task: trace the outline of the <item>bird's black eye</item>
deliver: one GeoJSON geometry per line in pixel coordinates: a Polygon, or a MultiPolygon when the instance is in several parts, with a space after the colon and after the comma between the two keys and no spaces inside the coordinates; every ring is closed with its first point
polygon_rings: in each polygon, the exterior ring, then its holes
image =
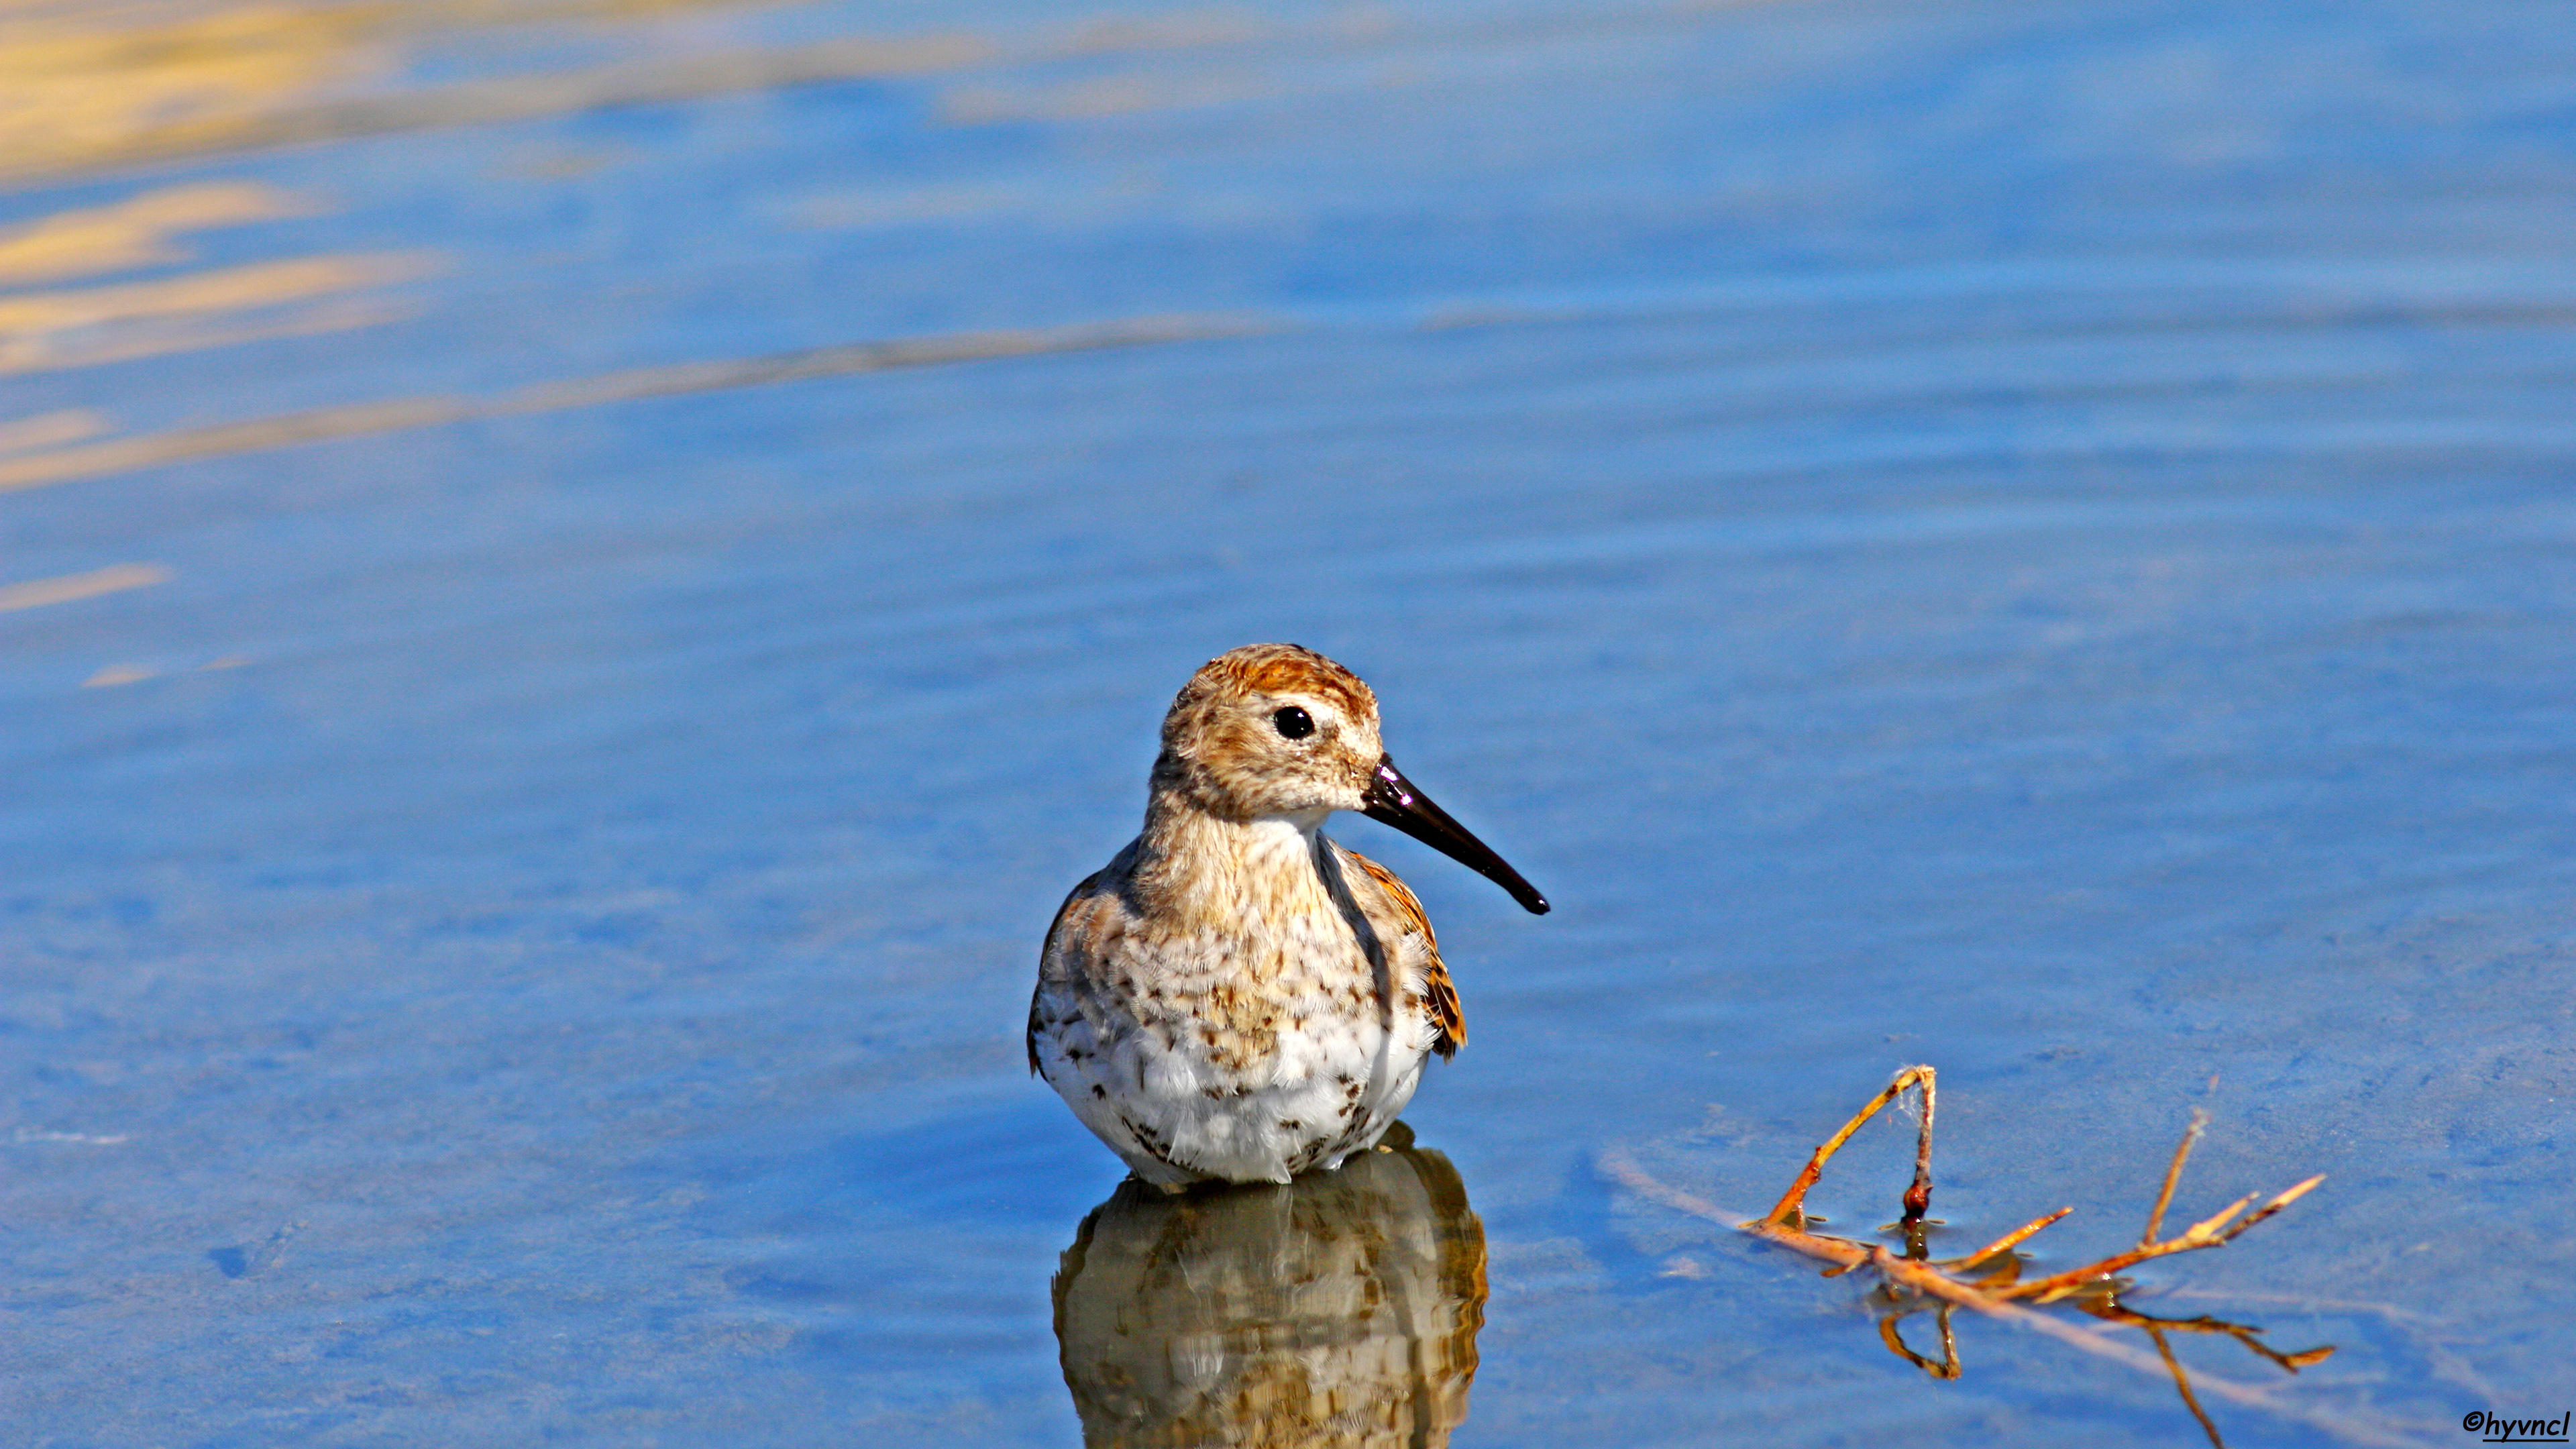
{"type": "Polygon", "coordinates": [[[1291,706],[1278,709],[1273,716],[1273,723],[1280,734],[1287,739],[1302,739],[1313,733],[1315,726],[1309,713],[1300,707],[1291,706]]]}

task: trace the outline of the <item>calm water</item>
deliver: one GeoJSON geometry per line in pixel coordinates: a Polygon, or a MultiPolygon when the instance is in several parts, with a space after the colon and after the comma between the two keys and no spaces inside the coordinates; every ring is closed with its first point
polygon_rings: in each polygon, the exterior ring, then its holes
{"type": "MultiPolygon", "coordinates": [[[[2325,1171],[2326,1187],[2235,1247],[2142,1270],[2136,1307],[2259,1322],[2279,1348],[2339,1347],[2293,1382],[2222,1338],[2179,1344],[2193,1370],[2273,1397],[2202,1396],[2229,1444],[2467,1443],[2460,1416],[2567,1408],[2576,778],[2576,21],[2562,3],[1415,3],[1105,10],[1068,3],[12,3],[0,20],[0,1228],[0,1434],[28,1445],[1066,1445],[1212,1436],[1232,1405],[1302,1403],[1349,1444],[2202,1444],[2166,1380],[1992,1323],[1960,1324],[1961,1379],[1941,1383],[1886,1351],[1862,1290],[1626,1191],[1602,1155],[1749,1212],[1898,1064],[1943,1070],[1937,1209],[1958,1249],[2064,1203],[2036,1267],[2124,1247],[2191,1108],[2215,1116],[2176,1216],[2325,1171]],[[1133,833],[1161,707],[1202,658],[1272,637],[1326,649],[1377,685],[1398,759],[1558,903],[1539,921],[1468,872],[1361,819],[1335,829],[1407,874],[1440,924],[1473,1035],[1407,1114],[1421,1146],[1315,1187],[1181,1208],[1140,1198],[1021,1061],[1036,942],[1062,892],[1133,833]]],[[[1867,1130],[1813,1205],[1855,1231],[1893,1217],[1907,1136],[1867,1130]]]]}

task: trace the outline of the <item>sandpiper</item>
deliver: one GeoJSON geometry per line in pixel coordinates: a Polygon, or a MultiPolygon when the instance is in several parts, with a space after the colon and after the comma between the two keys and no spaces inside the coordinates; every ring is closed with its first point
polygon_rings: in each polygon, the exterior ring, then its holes
{"type": "Polygon", "coordinates": [[[1263,644],[1237,648],[1205,664],[1179,693],[1165,719],[1142,833],[1067,897],[1046,937],[1027,1030],[1029,1064],[1142,1180],[1171,1191],[1197,1181],[1284,1182],[1374,1146],[1413,1095],[1428,1054],[1449,1057],[1466,1040],[1457,997],[1419,902],[1392,872],[1320,834],[1332,810],[1357,810],[1417,838],[1496,881],[1533,914],[1549,905],[1519,874],[1414,787],[1383,752],[1374,693],[1345,667],[1299,645],[1263,644]]]}

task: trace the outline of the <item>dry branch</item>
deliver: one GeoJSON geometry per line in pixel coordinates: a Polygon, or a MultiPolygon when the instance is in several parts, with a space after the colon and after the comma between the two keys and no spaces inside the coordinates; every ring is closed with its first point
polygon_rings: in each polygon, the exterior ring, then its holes
{"type": "MultiPolygon", "coordinates": [[[[2170,1376],[2194,1417],[2216,1445],[2219,1435],[2165,1336],[2177,1332],[2225,1335],[2290,1374],[2331,1355],[2331,1345],[2285,1355],[2263,1343],[2256,1328],[2208,1317],[2163,1320],[2122,1306],[2120,1272],[2142,1261],[2227,1244],[2318,1186],[2322,1175],[2297,1183],[2246,1215],[2260,1194],[2250,1194],[2171,1238],[2158,1238],[2183,1170],[2208,1120],[2198,1111],[2177,1145],[2135,1248],[2024,1283],[2014,1248],[2072,1212],[2071,1206],[2036,1218],[1963,1257],[1933,1261],[1924,1250],[1924,1216],[1929,1206],[1935,1074],[1930,1066],[1907,1067],[1814,1152],[1770,1212],[1746,1220],[1656,1180],[1617,1148],[1603,1153],[1603,1173],[1647,1199],[1828,1264],[1827,1277],[1867,1267],[1880,1277],[1881,1335],[1890,1350],[1936,1377],[1955,1378],[1961,1372],[1949,1315],[1961,1306],[2138,1369],[2170,1376]],[[1804,1202],[1827,1164],[1860,1127],[1912,1088],[1922,1100],[1914,1176],[1902,1199],[1906,1252],[1810,1231],[1804,1202]],[[2061,1302],[2111,1324],[2139,1328],[2155,1343],[2154,1355],[2023,1306],[2061,1302]],[[1935,1313],[1943,1356],[1932,1360],[1908,1347],[1897,1329],[1900,1319],[1929,1306],[1935,1313]]],[[[2364,1445],[2416,1444],[2391,1425],[2351,1418],[2284,1401],[2266,1386],[2203,1376],[2199,1387],[2215,1399],[2261,1409],[2364,1445]]]]}

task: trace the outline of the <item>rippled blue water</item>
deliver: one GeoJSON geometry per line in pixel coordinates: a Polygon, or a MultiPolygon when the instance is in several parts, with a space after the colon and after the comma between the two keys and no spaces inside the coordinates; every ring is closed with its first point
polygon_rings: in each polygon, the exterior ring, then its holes
{"type": "MultiPolygon", "coordinates": [[[[1763,1207],[1818,1138],[1905,1061],[1943,1070],[1937,1207],[1961,1247],[2069,1202],[2043,1268],[2124,1246],[2190,1109],[2215,1115],[2176,1214],[2325,1171],[2328,1184],[2234,1249],[2142,1269],[2137,1307],[2260,1321],[2281,1348],[2339,1347],[2292,1382],[2220,1339],[2178,1346],[2195,1371],[2273,1395],[2207,1403],[2229,1444],[2461,1441],[2460,1414],[2563,1409],[2576,833],[2576,27],[2561,4],[1405,4],[1143,12],[1026,5],[244,7],[180,0],[156,7],[22,6],[1,20],[0,263],[0,1233],[8,1437],[27,1444],[1078,1443],[1052,1281],[1069,1246],[1121,1263],[1115,1164],[1025,1072],[1018,1035],[1038,939],[1061,893],[1133,833],[1161,707],[1202,658],[1256,638],[1324,648],[1377,686],[1396,757],[1558,903],[1533,921],[1484,881],[1362,820],[1335,829],[1413,881],[1443,933],[1473,1036],[1407,1115],[1454,1168],[1488,1255],[1460,1444],[2201,1442],[2170,1382],[1993,1324],[1960,1324],[1961,1380],[1939,1383],[1885,1351],[1860,1292],[1619,1187],[1606,1150],[1732,1209],[1763,1207]]],[[[1874,1127],[1815,1199],[1842,1228],[1890,1218],[1906,1137],[1874,1127]]]]}

